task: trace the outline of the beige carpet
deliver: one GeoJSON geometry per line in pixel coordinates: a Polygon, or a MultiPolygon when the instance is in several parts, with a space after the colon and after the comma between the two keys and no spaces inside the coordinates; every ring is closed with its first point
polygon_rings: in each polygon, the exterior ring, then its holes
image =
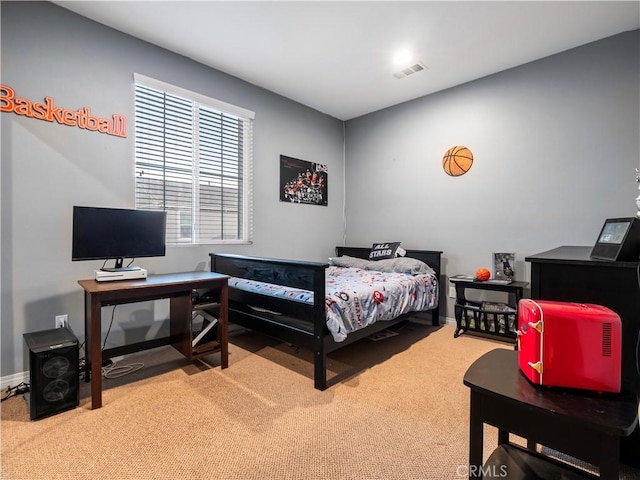
{"type": "MultiPolygon", "coordinates": [[[[209,358],[211,364],[189,363],[169,346],[126,357],[121,363],[145,362],[144,369],[118,379],[104,381],[103,408],[91,411],[88,384],[82,384],[80,407],[41,420],[30,421],[24,398],[18,397],[2,402],[1,448],[2,478],[15,480],[124,479],[246,480],[253,479],[393,479],[403,480],[464,478],[467,473],[469,392],[462,382],[463,373],[474,360],[492,348],[512,348],[506,343],[464,335],[453,340],[453,326],[436,328],[411,322],[394,337],[375,342],[366,339],[331,355],[330,370],[338,375],[336,383],[323,393],[313,388],[310,353],[248,332],[231,338],[229,368],[221,371],[216,356],[209,358]]],[[[496,430],[490,427],[485,428],[486,456],[495,446],[496,430]]]]}

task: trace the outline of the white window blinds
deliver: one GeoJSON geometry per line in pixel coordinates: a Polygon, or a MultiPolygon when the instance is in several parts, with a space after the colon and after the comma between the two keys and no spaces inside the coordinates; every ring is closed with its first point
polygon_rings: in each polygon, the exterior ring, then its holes
{"type": "Polygon", "coordinates": [[[140,75],[135,75],[135,159],[136,209],[165,210],[167,214],[167,244],[246,243],[251,242],[251,193],[252,127],[253,113],[140,75]]]}

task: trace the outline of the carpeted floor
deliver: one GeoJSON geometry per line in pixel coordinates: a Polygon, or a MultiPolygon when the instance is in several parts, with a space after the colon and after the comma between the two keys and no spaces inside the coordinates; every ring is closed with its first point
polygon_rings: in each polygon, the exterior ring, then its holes
{"type": "MultiPolygon", "coordinates": [[[[433,327],[411,322],[400,330],[400,334],[377,342],[364,340],[332,354],[328,365],[338,380],[324,393],[313,388],[310,352],[247,332],[231,337],[229,369],[219,370],[217,356],[210,357],[211,364],[189,363],[169,346],[128,356],[119,363],[144,362],[144,368],[125,377],[104,380],[103,408],[91,411],[88,384],[82,384],[80,407],[45,419],[30,421],[24,398],[18,397],[2,402],[2,479],[21,480],[91,479],[96,480],[202,480],[335,479],[436,480],[465,478],[467,474],[469,391],[461,382],[465,371],[474,360],[492,348],[512,348],[506,343],[464,335],[454,340],[452,326],[433,327]]],[[[485,427],[485,457],[495,448],[497,435],[494,428],[485,427]]]]}

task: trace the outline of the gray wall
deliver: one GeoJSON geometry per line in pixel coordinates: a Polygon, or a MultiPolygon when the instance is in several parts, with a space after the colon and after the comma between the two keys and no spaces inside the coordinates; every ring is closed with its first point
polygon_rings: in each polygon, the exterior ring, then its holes
{"type": "MultiPolygon", "coordinates": [[[[402,241],[403,247],[443,249],[447,275],[473,274],[478,267],[491,268],[492,252],[516,252],[516,279],[530,281],[530,264],[523,261],[526,256],[564,245],[593,245],[605,218],[636,215],[635,198],[638,194],[634,170],[640,166],[640,31],[617,35],[451,89],[355,119],[346,123],[346,236],[348,244],[367,244],[373,241],[402,241]],[[460,177],[449,177],[442,169],[442,155],[453,145],[465,145],[475,154],[471,171],[460,177]]],[[[448,317],[453,317],[452,300],[448,299],[448,317]]],[[[448,281],[442,287],[448,294],[448,281]]]]}
{"type": "MultiPolygon", "coordinates": [[[[2,83],[15,89],[17,96],[41,103],[47,95],[55,98],[55,104],[73,110],[89,105],[95,116],[108,117],[117,112],[129,119],[126,139],[2,112],[2,231],[1,270],[2,301],[1,376],[28,370],[23,357],[22,333],[54,327],[54,315],[67,313],[76,335],[83,337],[83,294],[76,280],[91,277],[102,262],[71,262],[72,205],[134,207],[133,153],[134,149],[133,111],[133,73],[137,72],[254,111],[254,244],[238,246],[169,247],[165,258],[141,259],[136,263],[152,273],[209,269],[209,251],[223,251],[286,258],[322,260],[333,254],[333,246],[343,243],[343,123],[285,98],[140,41],[83,18],[50,3],[1,2],[2,83]],[[279,202],[279,154],[328,165],[328,207],[289,204],[279,202]]],[[[152,320],[166,318],[166,301],[118,307],[108,345],[151,337],[166,326],[152,320]]],[[[103,312],[105,331],[112,312],[103,312]]]]}
{"type": "MultiPolygon", "coordinates": [[[[343,243],[343,204],[346,200],[347,244],[368,245],[375,241],[400,240],[407,248],[432,248],[444,250],[445,274],[472,273],[480,266],[488,266],[493,251],[516,252],[517,279],[530,279],[524,256],[561,245],[592,245],[605,217],[634,215],[637,191],[633,172],[640,162],[639,31],[623,34],[347,122],[346,168],[342,159],[343,123],[259,88],[94,23],[48,3],[2,2],[2,83],[15,88],[18,95],[38,102],[51,95],[59,106],[76,109],[88,104],[100,117],[120,113],[133,120],[133,72],[138,72],[255,111],[254,245],[168,248],[167,257],[139,262],[152,273],[208,269],[208,253],[215,250],[287,258],[323,260],[332,254],[334,245],[343,243]],[[329,207],[301,206],[278,202],[278,163],[280,153],[329,165],[329,207]],[[451,179],[441,170],[441,157],[449,147],[460,144],[470,147],[476,158],[470,173],[451,179]]],[[[25,371],[21,333],[53,327],[54,315],[68,313],[76,334],[83,336],[82,294],[77,279],[90,277],[101,262],[70,262],[71,214],[73,204],[133,207],[133,125],[124,139],[3,113],[1,190],[2,377],[25,371]]],[[[167,305],[156,302],[129,309],[118,307],[116,330],[110,336],[110,346],[137,336],[150,337],[163,329],[167,305]]]]}

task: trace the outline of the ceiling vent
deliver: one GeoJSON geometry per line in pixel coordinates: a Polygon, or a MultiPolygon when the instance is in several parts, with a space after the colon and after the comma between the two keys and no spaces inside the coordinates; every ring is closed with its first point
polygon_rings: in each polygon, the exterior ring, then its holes
{"type": "Polygon", "coordinates": [[[400,79],[408,76],[423,70],[427,68],[420,62],[405,68],[397,72],[393,73],[393,77],[400,79]]]}

